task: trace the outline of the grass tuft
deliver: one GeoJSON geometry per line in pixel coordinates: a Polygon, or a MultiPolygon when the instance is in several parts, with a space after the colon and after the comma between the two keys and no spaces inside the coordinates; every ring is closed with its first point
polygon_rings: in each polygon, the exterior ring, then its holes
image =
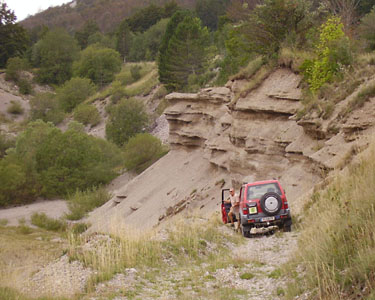
{"type": "Polygon", "coordinates": [[[358,93],[349,103],[347,107],[341,112],[341,116],[345,116],[347,115],[354,110],[363,106],[365,102],[371,98],[371,97],[375,97],[375,84],[374,82],[370,84],[363,87],[358,93]]]}
{"type": "Polygon", "coordinates": [[[45,213],[34,213],[31,217],[31,223],[37,227],[45,229],[49,231],[64,231],[68,228],[66,222],[48,217],[45,213]]]}
{"type": "Polygon", "coordinates": [[[19,102],[13,101],[11,101],[11,105],[7,108],[7,112],[11,114],[18,115],[22,115],[24,112],[24,110],[22,106],[19,102]]]}
{"type": "Polygon", "coordinates": [[[76,193],[72,195],[68,198],[68,206],[71,212],[66,215],[67,220],[79,220],[83,218],[87,213],[100,206],[107,202],[111,197],[104,187],[100,187],[98,188],[94,188],[90,190],[84,191],[76,191],[76,193]]]}
{"type": "Polygon", "coordinates": [[[250,61],[247,66],[243,68],[235,75],[230,79],[234,80],[249,79],[258,72],[265,63],[265,59],[261,56],[259,56],[252,60],[250,61]]]}
{"type": "Polygon", "coordinates": [[[240,275],[240,278],[246,280],[250,280],[256,276],[252,273],[244,273],[240,275]]]}

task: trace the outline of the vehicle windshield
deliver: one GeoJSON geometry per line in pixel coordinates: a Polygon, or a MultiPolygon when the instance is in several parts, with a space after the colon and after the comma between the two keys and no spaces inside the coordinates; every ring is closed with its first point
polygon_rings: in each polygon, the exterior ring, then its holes
{"type": "Polygon", "coordinates": [[[265,193],[270,192],[275,192],[281,196],[282,194],[279,187],[277,183],[266,183],[268,184],[263,184],[251,186],[248,187],[247,192],[247,200],[249,200],[260,199],[265,193]]]}

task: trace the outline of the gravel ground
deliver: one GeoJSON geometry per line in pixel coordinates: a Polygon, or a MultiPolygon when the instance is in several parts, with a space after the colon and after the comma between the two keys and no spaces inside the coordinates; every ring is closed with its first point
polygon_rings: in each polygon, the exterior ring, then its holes
{"type": "MultiPolygon", "coordinates": [[[[290,259],[297,246],[298,233],[278,233],[268,236],[259,236],[247,239],[242,246],[228,245],[228,252],[234,259],[239,261],[251,258],[249,263],[241,267],[233,265],[213,271],[201,272],[205,269],[209,269],[209,265],[193,266],[186,270],[176,269],[171,263],[170,270],[160,272],[155,278],[147,279],[147,273],[133,269],[127,269],[124,273],[116,275],[112,280],[99,284],[96,289],[97,295],[90,297],[89,300],[97,300],[109,293],[116,293],[120,295],[113,299],[119,300],[134,299],[150,300],[155,299],[165,300],[194,298],[199,299],[216,299],[201,295],[212,295],[219,287],[224,288],[246,291],[245,294],[238,294],[234,299],[254,300],[281,299],[276,293],[285,287],[285,280],[281,278],[277,270],[290,259]],[[204,285],[200,287],[201,291],[197,290],[197,282],[190,282],[193,273],[203,273],[198,278],[198,283],[204,285]],[[249,279],[241,279],[242,274],[251,274],[249,279]]],[[[223,229],[233,234],[238,234],[226,227],[223,229]]]]}
{"type": "Polygon", "coordinates": [[[155,120],[156,127],[152,130],[151,134],[157,137],[161,140],[163,144],[167,144],[168,143],[169,133],[169,124],[164,114],[163,114],[155,120]]]}
{"type": "Polygon", "coordinates": [[[32,277],[25,285],[22,292],[28,295],[42,295],[65,296],[71,296],[77,293],[84,292],[87,280],[92,273],[92,270],[83,266],[81,262],[75,261],[69,262],[69,256],[65,255],[54,261],[32,276],[32,277]]]}

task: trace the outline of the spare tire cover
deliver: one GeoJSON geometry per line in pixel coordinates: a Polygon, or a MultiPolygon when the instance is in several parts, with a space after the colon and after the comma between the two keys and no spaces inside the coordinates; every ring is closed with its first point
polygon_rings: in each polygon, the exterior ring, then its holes
{"type": "Polygon", "coordinates": [[[263,212],[267,215],[271,216],[275,215],[281,210],[282,202],[280,195],[274,192],[268,192],[263,195],[260,200],[260,205],[262,209],[263,212]]]}

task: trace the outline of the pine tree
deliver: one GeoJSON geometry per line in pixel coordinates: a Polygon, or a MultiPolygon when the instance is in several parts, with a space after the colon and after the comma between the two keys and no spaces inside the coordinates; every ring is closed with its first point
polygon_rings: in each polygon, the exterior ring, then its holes
{"type": "Polygon", "coordinates": [[[124,62],[126,60],[128,55],[129,55],[130,47],[132,43],[134,38],[134,34],[131,32],[127,19],[124,19],[120,24],[116,33],[116,49],[120,54],[124,62]]]}
{"type": "Polygon", "coordinates": [[[28,36],[25,29],[21,26],[15,23],[17,19],[13,11],[7,8],[7,3],[0,3],[0,63],[0,67],[5,67],[8,58],[16,56],[21,56],[26,50],[29,40],[28,36]]]}
{"type": "Polygon", "coordinates": [[[179,10],[173,15],[167,25],[167,27],[160,46],[159,51],[158,64],[159,78],[160,82],[166,82],[167,79],[166,74],[167,70],[166,63],[168,58],[167,55],[168,46],[169,42],[176,30],[179,23],[182,22],[185,17],[191,15],[191,12],[186,10],[179,10]]]}
{"type": "Polygon", "coordinates": [[[175,31],[171,37],[164,55],[160,54],[159,69],[160,81],[166,84],[167,90],[183,90],[188,86],[189,76],[198,76],[204,73],[207,62],[207,48],[209,40],[208,35],[208,31],[206,27],[202,28],[200,19],[192,16],[186,16],[178,25],[175,31]]]}

